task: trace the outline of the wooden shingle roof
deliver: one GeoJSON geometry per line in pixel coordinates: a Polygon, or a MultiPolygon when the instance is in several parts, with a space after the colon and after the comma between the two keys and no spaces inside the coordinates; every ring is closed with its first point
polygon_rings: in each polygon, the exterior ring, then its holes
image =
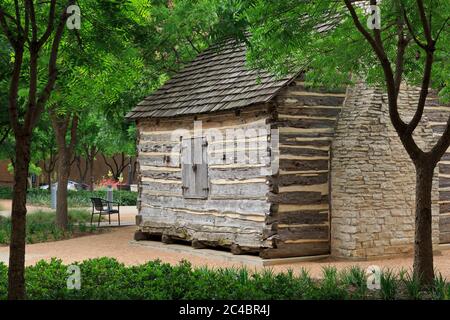
{"type": "Polygon", "coordinates": [[[225,45],[212,47],[199,55],[194,61],[168,81],[159,89],[139,103],[135,108],[126,115],[128,119],[169,117],[192,114],[205,113],[245,107],[256,104],[269,102],[278,92],[282,88],[292,80],[293,76],[282,78],[277,78],[262,70],[250,69],[246,66],[246,45],[230,41],[225,45]]]}

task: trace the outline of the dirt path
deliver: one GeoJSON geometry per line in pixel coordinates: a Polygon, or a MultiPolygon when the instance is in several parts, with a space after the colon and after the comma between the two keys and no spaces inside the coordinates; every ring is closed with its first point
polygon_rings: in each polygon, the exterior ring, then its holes
{"type": "MultiPolygon", "coordinates": [[[[137,213],[137,210],[135,206],[120,206],[121,218],[121,222],[128,224],[135,224],[135,217],[137,213]]],[[[10,216],[11,212],[12,202],[11,200],[0,200],[0,215],[6,216],[10,216]]],[[[27,212],[31,214],[38,211],[47,211],[51,212],[56,211],[48,207],[36,206],[27,205],[27,212]]],[[[112,215],[111,218],[112,223],[117,223],[117,215],[112,215]]],[[[86,208],[81,207],[77,208],[70,208],[75,209],[85,210],[90,212],[92,208],[86,208]]]]}
{"type": "MultiPolygon", "coordinates": [[[[53,257],[61,258],[65,263],[106,256],[115,258],[119,261],[129,265],[145,263],[146,261],[158,259],[172,264],[176,264],[183,259],[189,260],[195,266],[222,267],[239,267],[244,264],[250,269],[260,269],[265,268],[245,263],[245,255],[241,260],[234,258],[231,254],[221,253],[214,254],[210,251],[198,250],[193,250],[189,247],[178,246],[174,249],[157,243],[147,246],[131,244],[135,229],[134,225],[129,227],[114,228],[105,233],[60,241],[27,245],[26,265],[31,265],[42,259],[49,260],[53,257]]],[[[399,257],[391,259],[382,259],[360,262],[329,259],[325,260],[294,263],[269,267],[278,272],[290,269],[298,271],[305,267],[314,277],[320,277],[323,266],[335,265],[339,270],[355,265],[365,268],[371,265],[377,265],[383,268],[390,268],[395,270],[410,269],[412,265],[412,257],[399,257]]],[[[443,250],[434,256],[435,266],[446,278],[450,280],[450,250],[443,250]]],[[[135,207],[121,207],[121,220],[124,224],[133,225],[137,211],[135,207]]],[[[0,262],[8,263],[9,248],[3,245],[0,249],[0,262]]],[[[11,200],[0,200],[0,205],[7,210],[2,213],[7,215],[11,207],[11,200]]],[[[51,210],[47,208],[29,206],[28,209],[30,213],[40,210],[51,210]]],[[[117,217],[113,215],[112,220],[114,225],[117,221],[117,217]]],[[[250,260],[254,261],[256,257],[250,257],[250,260]]]]}
{"type": "MultiPolygon", "coordinates": [[[[106,233],[67,240],[45,243],[27,245],[27,251],[26,265],[33,264],[42,259],[48,260],[54,257],[60,258],[66,263],[105,256],[112,257],[128,265],[144,263],[149,260],[159,259],[172,264],[176,264],[183,259],[189,260],[194,266],[223,267],[237,267],[242,264],[238,262],[231,262],[223,257],[211,254],[197,254],[203,250],[195,250],[194,254],[191,249],[177,252],[168,250],[158,243],[160,247],[136,245],[129,243],[132,239],[135,227],[129,227],[115,228],[106,233]]],[[[287,265],[273,266],[274,271],[285,271],[290,268],[297,272],[303,267],[309,270],[313,276],[320,277],[322,267],[329,265],[335,265],[339,270],[356,264],[366,269],[370,265],[376,265],[397,270],[401,268],[409,269],[412,265],[412,257],[367,261],[363,262],[326,260],[311,262],[294,263],[287,265]]],[[[443,250],[440,255],[436,255],[435,260],[436,267],[446,278],[450,279],[450,250],[443,250]]],[[[8,247],[0,247],[0,261],[6,262],[8,257],[8,247]]],[[[252,265],[248,265],[249,269],[263,269],[252,265]]]]}
{"type": "MultiPolygon", "coordinates": [[[[10,215],[10,213],[12,205],[12,201],[10,200],[0,200],[0,214],[5,216],[10,215]]],[[[42,207],[27,205],[27,209],[28,213],[30,213],[38,211],[52,211],[50,208],[42,207]]]]}

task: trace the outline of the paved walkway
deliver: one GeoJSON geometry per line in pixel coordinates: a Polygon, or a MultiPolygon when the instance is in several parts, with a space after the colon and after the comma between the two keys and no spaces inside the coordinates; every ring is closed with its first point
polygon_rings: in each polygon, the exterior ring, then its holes
{"type": "MultiPolygon", "coordinates": [[[[10,216],[11,209],[12,205],[12,201],[10,200],[0,200],[0,215],[3,216],[10,216]]],[[[28,213],[32,213],[38,211],[52,211],[52,209],[45,207],[40,207],[27,205],[27,209],[28,213]]]]}
{"type": "MultiPolygon", "coordinates": [[[[261,269],[265,267],[254,265],[251,260],[258,258],[241,256],[235,260],[231,254],[222,252],[218,254],[211,253],[211,250],[194,250],[187,246],[185,251],[179,244],[175,249],[172,245],[164,245],[150,242],[146,245],[131,243],[135,227],[112,228],[109,232],[101,234],[60,241],[27,245],[26,265],[31,265],[42,259],[48,260],[54,257],[60,258],[66,263],[104,256],[113,257],[127,265],[140,264],[150,260],[158,259],[172,264],[176,264],[183,259],[189,260],[194,266],[223,267],[238,267],[244,265],[251,269],[261,269]],[[249,263],[244,262],[246,257],[249,263]]],[[[357,264],[364,268],[374,265],[391,268],[397,270],[401,268],[409,269],[412,265],[412,257],[399,258],[359,262],[349,261],[324,260],[313,262],[301,262],[284,265],[271,266],[274,271],[285,271],[290,268],[297,272],[303,267],[309,270],[313,276],[320,277],[322,266],[333,265],[341,269],[357,264]]],[[[446,278],[450,279],[450,250],[445,250],[439,255],[435,256],[435,266],[446,278]]],[[[8,258],[8,247],[0,247],[0,261],[7,262],[8,258]]]]}
{"type": "MultiPolygon", "coordinates": [[[[132,226],[117,228],[112,228],[107,232],[100,234],[60,241],[27,245],[26,265],[31,265],[42,259],[49,260],[53,257],[61,258],[65,263],[106,256],[113,257],[128,265],[140,264],[150,260],[158,259],[172,264],[176,264],[183,259],[189,260],[194,266],[223,267],[238,267],[244,265],[251,269],[262,269],[267,267],[263,267],[256,262],[260,258],[248,256],[234,256],[227,252],[204,249],[193,249],[189,246],[177,245],[164,245],[159,242],[133,242],[133,235],[136,227],[132,226]]],[[[356,264],[366,269],[371,264],[398,270],[402,268],[410,269],[412,265],[412,257],[399,257],[399,258],[375,260],[359,262],[353,261],[341,261],[329,259],[317,261],[307,261],[268,267],[278,272],[290,269],[298,272],[302,268],[308,269],[313,276],[320,277],[322,268],[329,265],[335,265],[339,270],[356,264]]],[[[446,278],[450,280],[450,250],[443,250],[435,256],[435,266],[446,278]]],[[[124,207],[123,221],[131,224],[134,220],[136,209],[132,207],[124,207]]],[[[0,250],[0,261],[7,263],[9,251],[8,246],[2,246],[0,250]]]]}

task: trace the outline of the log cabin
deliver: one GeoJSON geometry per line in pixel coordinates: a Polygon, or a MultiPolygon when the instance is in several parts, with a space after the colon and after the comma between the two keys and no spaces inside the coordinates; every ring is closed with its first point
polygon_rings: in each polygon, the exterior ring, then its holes
{"type": "MultiPolygon", "coordinates": [[[[136,241],[158,236],[165,244],[183,240],[196,248],[225,247],[235,254],[255,253],[265,259],[325,255],[353,259],[361,259],[411,253],[413,249],[415,181],[414,167],[390,123],[386,96],[382,89],[367,86],[362,80],[340,91],[306,88],[301,72],[280,78],[262,70],[248,68],[246,61],[246,48],[244,44],[230,42],[206,50],[160,88],[137,105],[126,117],[137,123],[138,139],[139,190],[136,241]]],[[[435,246],[450,242],[450,154],[445,154],[435,174],[433,188],[433,242],[435,246]]],[[[415,133],[415,140],[426,149],[434,142],[443,130],[450,108],[441,104],[435,96],[429,96],[425,114],[415,133]]],[[[403,85],[399,98],[400,112],[406,121],[414,112],[419,90],[403,85]]]]}

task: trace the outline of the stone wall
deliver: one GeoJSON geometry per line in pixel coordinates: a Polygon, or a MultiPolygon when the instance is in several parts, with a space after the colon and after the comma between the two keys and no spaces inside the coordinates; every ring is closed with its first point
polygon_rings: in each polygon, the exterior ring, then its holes
{"type": "MultiPolygon", "coordinates": [[[[348,95],[338,121],[335,140],[332,145],[331,178],[332,201],[331,218],[331,254],[336,257],[355,258],[368,258],[376,256],[387,256],[412,252],[414,235],[415,169],[390,122],[386,95],[380,90],[368,87],[360,83],[348,91],[348,95]]],[[[410,120],[415,109],[414,103],[417,99],[418,90],[403,87],[399,99],[399,107],[402,117],[406,121],[410,120]]],[[[422,147],[431,145],[433,138],[432,129],[425,115],[415,132],[415,140],[422,147]]],[[[438,245],[439,235],[438,179],[436,171],[432,198],[433,202],[433,242],[438,245]]]]}

